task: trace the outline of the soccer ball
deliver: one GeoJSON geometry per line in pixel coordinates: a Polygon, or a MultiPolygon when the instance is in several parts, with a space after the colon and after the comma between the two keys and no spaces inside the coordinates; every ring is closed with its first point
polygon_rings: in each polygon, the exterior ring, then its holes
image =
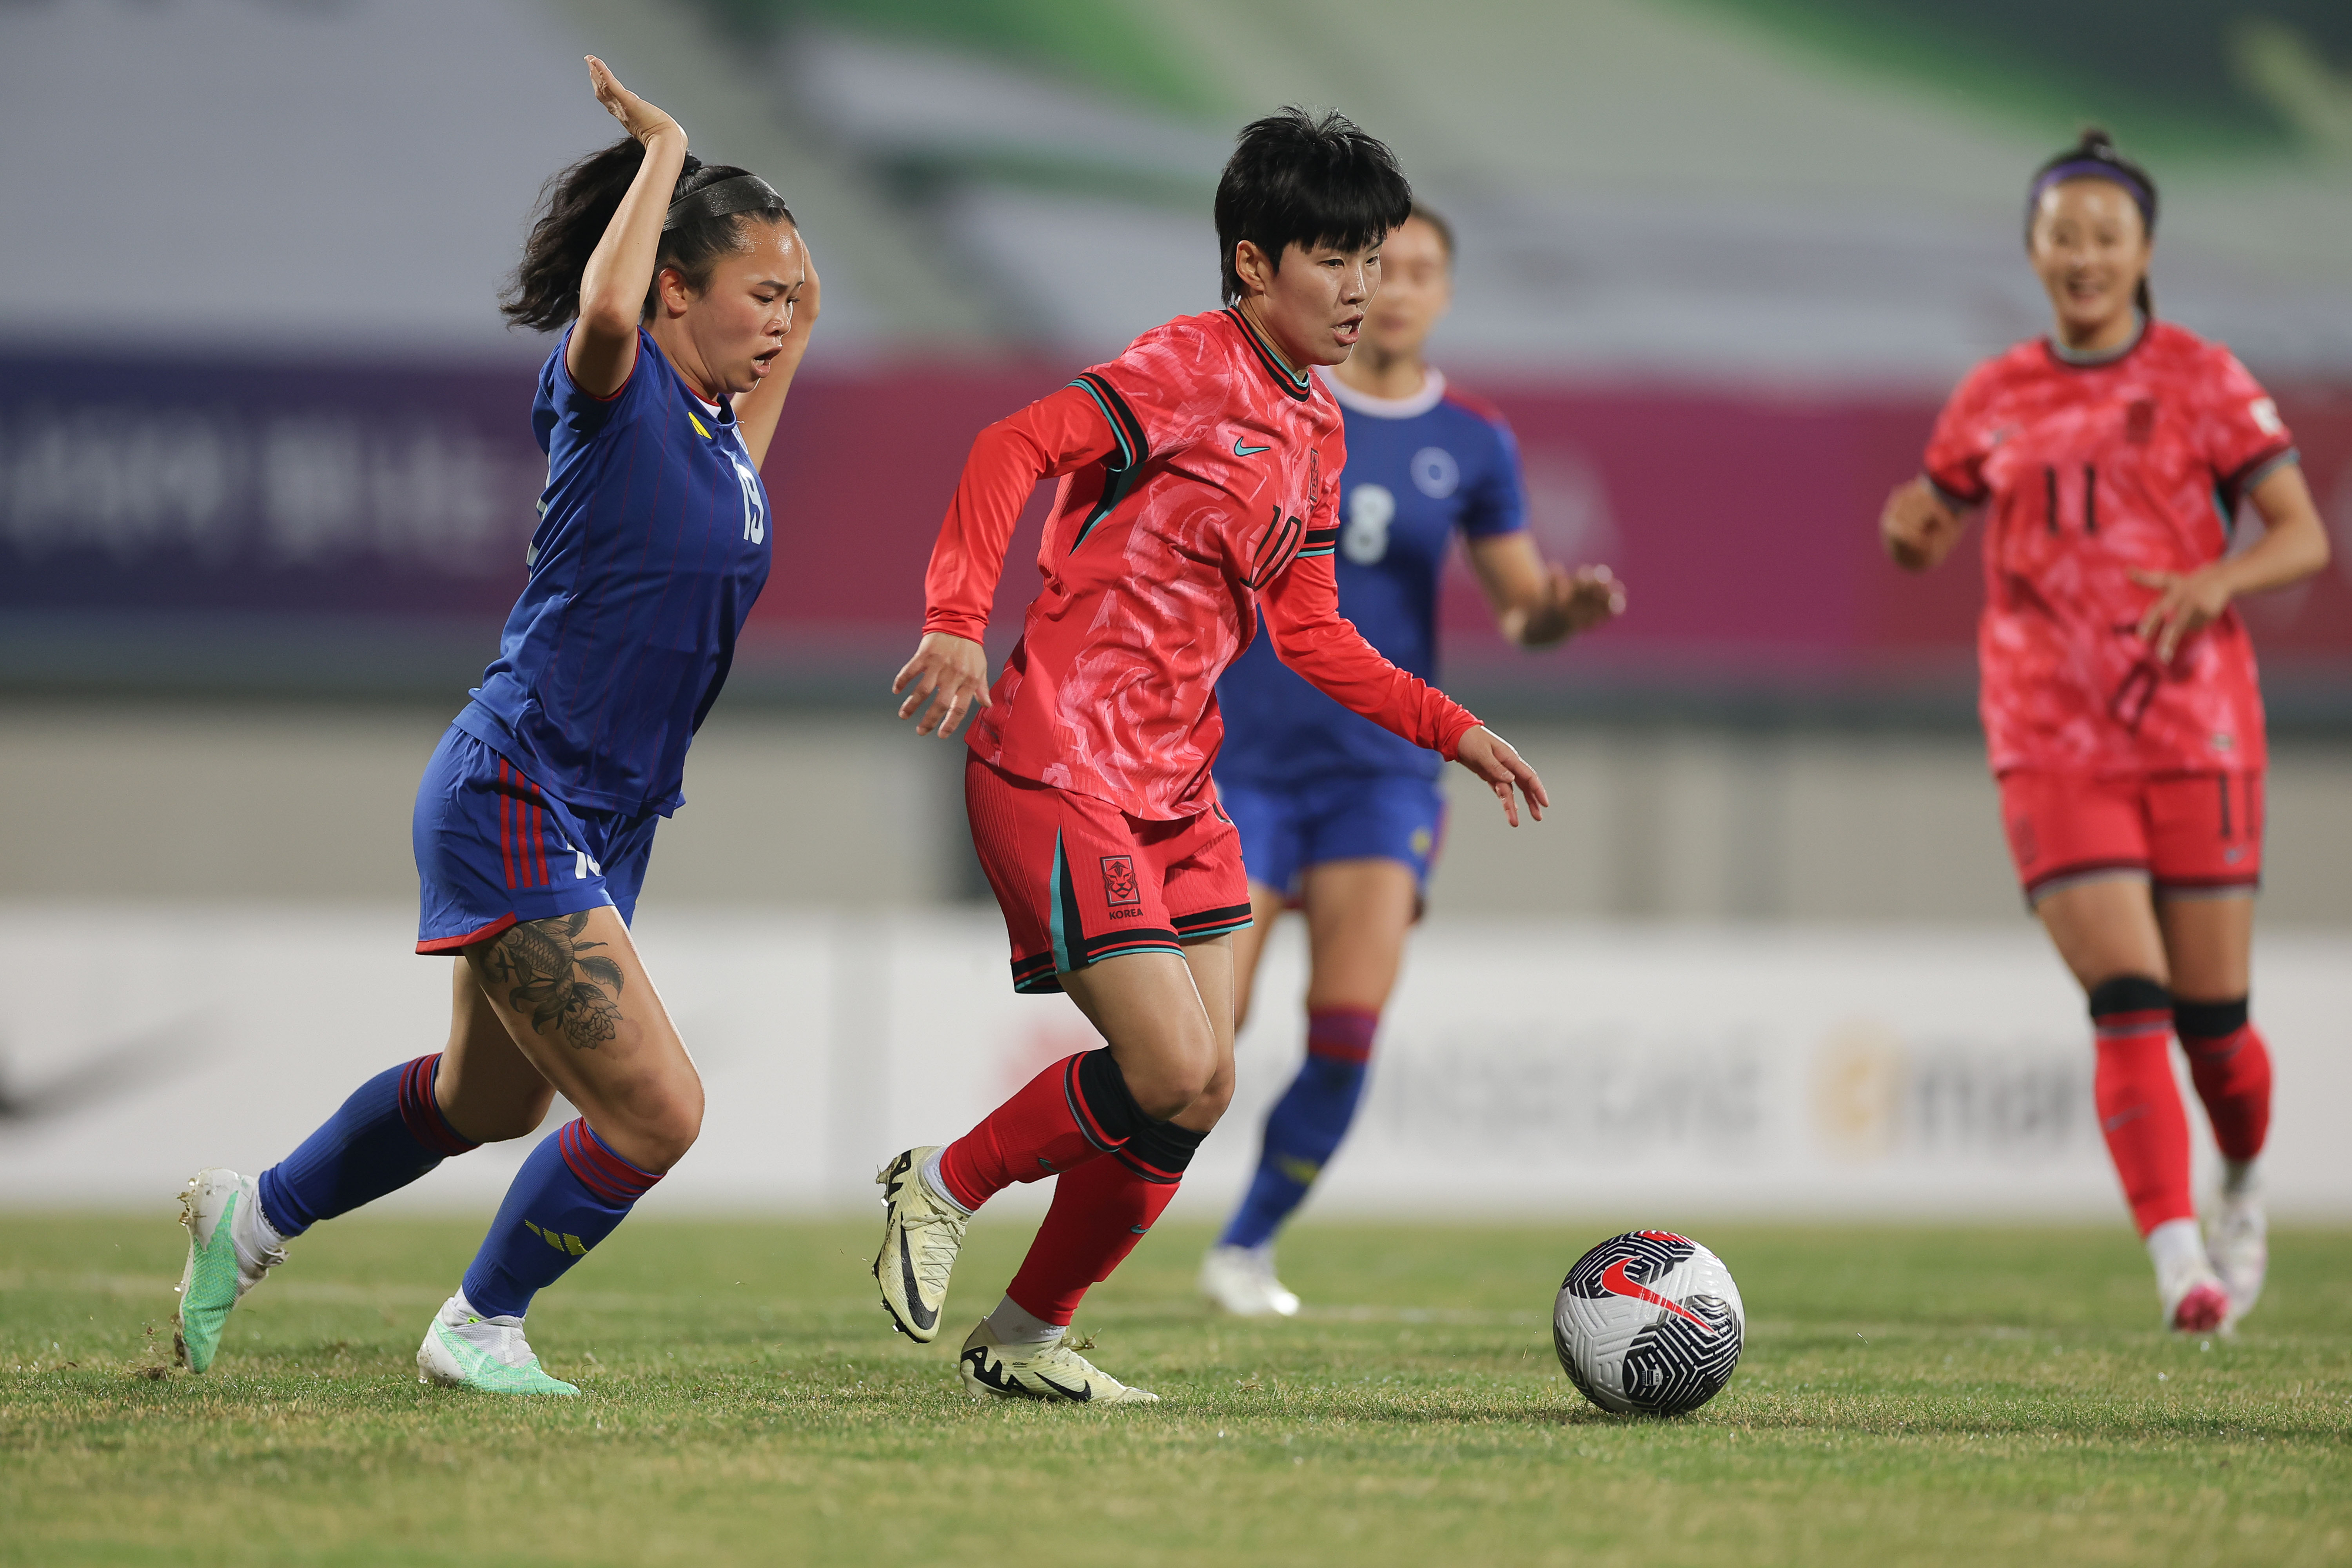
{"type": "Polygon", "coordinates": [[[1727,1385],[1741,1355],[1745,1314],[1738,1289],[1724,1263],[1708,1249],[1685,1237],[1664,1231],[1641,1231],[1613,1237],[1591,1249],[1570,1269],[1555,1301],[1554,1338],[1560,1363],[1577,1387],[1594,1403],[1611,1413],[1683,1414],[1706,1404],[1727,1385]]]}

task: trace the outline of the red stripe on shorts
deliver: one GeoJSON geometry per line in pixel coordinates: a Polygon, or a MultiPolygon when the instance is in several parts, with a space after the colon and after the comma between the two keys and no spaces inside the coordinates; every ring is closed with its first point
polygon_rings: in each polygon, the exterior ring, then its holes
{"type": "MultiPolygon", "coordinates": [[[[510,892],[516,887],[510,819],[511,797],[501,789],[499,799],[500,841],[506,884],[510,892]]],[[[507,781],[508,765],[502,758],[499,762],[499,780],[502,785],[507,781]]]]}

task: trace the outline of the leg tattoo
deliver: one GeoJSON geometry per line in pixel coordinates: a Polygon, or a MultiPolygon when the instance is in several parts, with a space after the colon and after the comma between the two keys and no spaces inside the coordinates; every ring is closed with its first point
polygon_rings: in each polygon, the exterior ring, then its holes
{"type": "Polygon", "coordinates": [[[486,986],[504,986],[507,1003],[514,1011],[529,1016],[535,1030],[544,1033],[556,1025],[568,1043],[577,1049],[593,1050],[615,1038],[621,1013],[617,998],[624,986],[619,965],[592,952],[606,944],[579,940],[590,916],[585,913],[518,925],[486,947],[472,950],[475,965],[486,986]]]}

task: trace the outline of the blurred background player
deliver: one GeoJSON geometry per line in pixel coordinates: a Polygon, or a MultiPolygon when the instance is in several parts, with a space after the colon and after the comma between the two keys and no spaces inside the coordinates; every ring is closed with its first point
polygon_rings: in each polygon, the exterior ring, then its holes
{"type": "Polygon", "coordinates": [[[1938,565],[1981,509],[1988,600],[1979,632],[1980,708],[2012,856],[2029,900],[2087,998],[2096,1033],[2095,1103],[2110,1154],[2153,1261],[2166,1323],[2181,1332],[2208,1332],[2242,1317],[2260,1294],[2267,1259],[2256,1166],[2271,1114],[2270,1054],[2248,1011],[2252,895],[2261,878],[2266,733],[2252,646],[2232,599],[2305,580],[2326,565],[2329,548],[2288,433],[2266,392],[2225,349],[2154,318],[2147,277],[2158,205],[2153,180],[2095,129],[2036,171],[2025,215],[2028,252],[2054,310],[2052,336],[2022,343],[1972,371],[1940,413],[1923,475],[1890,496],[1880,528],[1893,559],[1913,571],[1938,565]],[[2200,1238],[2191,1190],[2189,1127],[2168,1057],[2177,1032],[2224,1161],[2224,1176],[2209,1238],[2200,1238]],[[2233,522],[2247,499],[2264,524],[2259,541],[2234,549],[2233,522]]]}
{"type": "MultiPolygon", "coordinates": [[[[1286,906],[1304,910],[1309,940],[1307,1053],[1297,1075],[1268,1115],[1256,1176],[1237,1211],[1202,1262],[1202,1289],[1238,1315],[1296,1312],[1299,1301],[1276,1277],[1272,1240],[1342,1140],[1360,1100],[1378,1019],[1391,991],[1444,828],[1439,759],[1335,703],[1286,667],[1263,642],[1236,659],[1217,685],[1227,733],[1215,765],[1219,796],[1240,832],[1255,923],[1234,936],[1235,1029],[1245,1025],[1265,940],[1286,906]]],[[[1347,451],[1335,568],[1340,611],[1381,653],[1425,680],[1435,679],[1438,584],[1457,533],[1506,636],[1521,647],[1547,647],[1622,612],[1624,591],[1605,565],[1570,571],[1544,562],[1527,529],[1517,443],[1496,410],[1454,390],[1422,356],[1429,334],[1452,303],[1454,236],[1443,218],[1419,206],[1382,244],[1381,282],[1354,351],[1320,373],[1343,413],[1347,451]]]]}
{"type": "Polygon", "coordinates": [[[536,1131],[558,1090],[583,1113],[544,1139],[524,1162],[458,1290],[436,1313],[417,1354],[421,1380],[503,1393],[576,1395],[542,1370],[522,1331],[530,1300],[610,1233],[697,1139],[705,1098],[698,1074],[635,949],[628,930],[658,820],[677,808],[684,753],[726,678],[735,639],[770,570],[769,504],[758,471],[818,309],[817,280],[787,206],[757,175],[689,158],[684,131],[589,57],[594,94],[630,134],[551,181],[505,313],[541,330],[575,323],[541,370],[533,422],[550,463],[526,586],[507,623],[499,655],[430,760],[416,799],[413,838],[422,889],[418,953],[458,955],[447,1047],[373,1076],[291,1155],[254,1179],[219,1167],[200,1172],[182,1194],[190,1246],[180,1309],[181,1358],[196,1373],[211,1364],[229,1311],[307,1228],[406,1186],[454,1155],[536,1131]]]}
{"type": "Polygon", "coordinates": [[[1065,1331],[1087,1287],[1107,1278],[1160,1214],[1233,1092],[1234,967],[1230,935],[1252,918],[1238,837],[1210,772],[1223,733],[1213,684],[1260,628],[1286,664],[1406,742],[1459,760],[1491,785],[1515,825],[1517,789],[1538,817],[1547,799],[1532,769],[1462,706],[1376,653],[1338,613],[1331,565],[1344,447],[1340,411],[1309,368],[1347,358],[1380,283],[1380,244],[1411,213],[1410,189],[1387,148],[1343,118],[1289,110],[1245,126],[1220,180],[1214,207],[1226,309],[1178,319],[977,438],[932,556],[923,640],[896,683],[920,733],[952,734],[969,704],[988,698],[970,734],[965,784],[975,847],[1008,924],[1016,990],[1066,990],[1108,1043],[1055,1063],[952,1145],[906,1150],[883,1169],[887,1226],[874,1270],[886,1308],[909,1338],[932,1340],[968,1215],[1008,1185],[1057,1176],[1051,1209],[1003,1301],[963,1343],[960,1373],[973,1394],[1117,1404],[1156,1397],[1104,1375],[1067,1344],[1065,1331]],[[1018,513],[1044,476],[1063,476],[1038,557],[1045,583],[993,691],[981,639],[1018,513]]]}

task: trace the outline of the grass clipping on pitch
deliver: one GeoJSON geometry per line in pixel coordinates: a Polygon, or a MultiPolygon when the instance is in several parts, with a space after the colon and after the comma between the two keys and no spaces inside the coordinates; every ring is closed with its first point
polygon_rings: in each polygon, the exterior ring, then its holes
{"type": "Polygon", "coordinates": [[[2352,1559],[2352,1235],[2287,1228],[2275,1237],[2272,1295],[2237,1339],[2179,1340],[2159,1333],[2145,1261],[2126,1229],[1699,1227],[1739,1279],[1749,1313],[1747,1357],[1727,1391],[1696,1416],[1667,1421],[1603,1416],[1578,1396],[1553,1360],[1547,1312],[1566,1265],[1619,1226],[1301,1225],[1283,1248],[1285,1275],[1310,1304],[1301,1321],[1249,1324],[1213,1317],[1191,1291],[1204,1231],[1164,1225],[1079,1317],[1103,1367],[1164,1397],[1140,1411],[973,1404],[953,1380],[953,1349],[1016,1263],[1027,1222],[980,1220],[938,1345],[918,1348],[890,1334],[865,1272],[877,1228],[863,1224],[635,1222],[541,1300],[530,1321],[545,1364],[584,1388],[580,1400],[502,1400],[419,1386],[412,1359],[427,1321],[472,1254],[479,1222],[351,1219],[320,1227],[236,1313],[210,1375],[168,1371],[180,1233],[163,1211],[151,1218],[0,1217],[0,1563],[919,1563],[1074,1565],[1387,1563],[2343,1563],[2352,1559]]]}

